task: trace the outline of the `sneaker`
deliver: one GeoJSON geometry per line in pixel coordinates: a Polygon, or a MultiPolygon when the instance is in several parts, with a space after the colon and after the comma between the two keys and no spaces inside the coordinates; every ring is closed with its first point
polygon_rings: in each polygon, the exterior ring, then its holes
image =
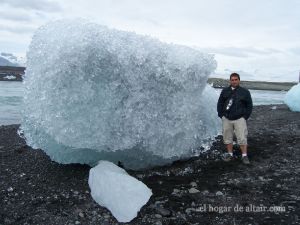
{"type": "Polygon", "coordinates": [[[250,164],[250,162],[248,156],[243,156],[242,159],[243,164],[250,164]]]}
{"type": "Polygon", "coordinates": [[[231,154],[227,153],[226,152],[223,156],[223,161],[228,162],[233,160],[233,156],[231,154]]]}

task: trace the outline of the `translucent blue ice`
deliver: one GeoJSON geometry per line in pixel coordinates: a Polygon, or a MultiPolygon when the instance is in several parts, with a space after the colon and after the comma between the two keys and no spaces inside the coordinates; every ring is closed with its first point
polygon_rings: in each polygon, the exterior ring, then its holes
{"type": "Polygon", "coordinates": [[[125,170],[110,162],[106,161],[99,161],[98,165],[90,169],[88,181],[92,196],[95,201],[100,205],[109,209],[115,218],[120,222],[129,222],[136,217],[142,206],[146,204],[152,195],[152,191],[145,184],[133,177],[128,174],[125,170]]]}
{"type": "Polygon", "coordinates": [[[216,113],[216,107],[217,95],[213,88],[206,84],[208,75],[216,68],[216,62],[212,56],[184,46],[163,43],[156,39],[146,36],[138,35],[134,33],[116,30],[82,20],[64,20],[50,23],[38,29],[34,35],[27,54],[27,66],[24,82],[25,88],[23,117],[21,126],[28,145],[42,149],[54,160],[61,163],[86,163],[92,165],[96,164],[99,160],[121,161],[129,168],[140,168],[165,163],[179,158],[186,157],[199,153],[199,146],[207,148],[220,129],[220,122],[216,113]]]}
{"type": "Polygon", "coordinates": [[[289,110],[296,111],[300,112],[300,83],[291,88],[286,94],[284,100],[285,104],[291,109],[289,110]]]}

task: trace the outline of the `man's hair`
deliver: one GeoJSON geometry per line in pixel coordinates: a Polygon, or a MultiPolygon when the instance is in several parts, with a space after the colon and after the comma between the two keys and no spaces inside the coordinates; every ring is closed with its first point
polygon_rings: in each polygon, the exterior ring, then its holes
{"type": "Polygon", "coordinates": [[[240,75],[237,73],[232,73],[230,76],[230,81],[232,77],[237,77],[240,81],[240,75]]]}

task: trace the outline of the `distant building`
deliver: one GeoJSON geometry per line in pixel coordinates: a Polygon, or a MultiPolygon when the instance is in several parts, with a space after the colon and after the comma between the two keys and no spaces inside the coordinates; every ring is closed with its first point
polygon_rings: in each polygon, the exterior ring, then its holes
{"type": "Polygon", "coordinates": [[[5,66],[0,66],[0,81],[22,81],[23,77],[24,73],[25,75],[25,69],[27,68],[23,67],[5,66]]]}

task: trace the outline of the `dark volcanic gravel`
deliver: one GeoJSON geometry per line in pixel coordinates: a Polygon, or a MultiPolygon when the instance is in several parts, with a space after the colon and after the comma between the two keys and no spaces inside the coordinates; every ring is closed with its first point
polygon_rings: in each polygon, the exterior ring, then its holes
{"type": "MultiPolygon", "coordinates": [[[[236,160],[229,163],[221,161],[221,155],[225,149],[219,136],[210,151],[200,156],[184,161],[178,161],[168,166],[154,168],[142,171],[127,171],[132,175],[142,181],[152,189],[153,195],[135,219],[127,224],[171,224],[235,224],[239,225],[250,224],[268,225],[279,224],[300,224],[300,177],[300,113],[292,112],[284,105],[278,105],[275,109],[270,106],[256,106],[251,117],[248,122],[249,130],[249,157],[251,162],[249,166],[243,165],[239,159],[240,155],[236,145],[236,160]]],[[[63,165],[53,162],[42,150],[34,150],[27,146],[17,134],[18,125],[0,126],[0,225],[9,224],[17,225],[26,224],[56,225],[73,224],[119,224],[109,211],[95,203],[91,197],[88,182],[88,175],[90,167],[77,164],[63,165]]]]}

